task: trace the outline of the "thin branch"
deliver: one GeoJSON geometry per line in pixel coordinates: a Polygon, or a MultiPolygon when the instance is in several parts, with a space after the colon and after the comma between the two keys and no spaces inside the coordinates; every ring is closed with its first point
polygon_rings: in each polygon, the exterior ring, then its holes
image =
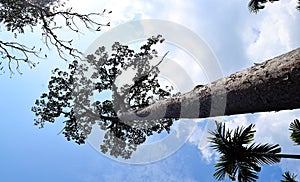
{"type": "Polygon", "coordinates": [[[149,74],[154,68],[158,67],[167,55],[169,52],[170,51],[167,51],[162,58],[157,64],[152,67],[148,73],[149,74]]]}
{"type": "MultiPolygon", "coordinates": [[[[109,23],[105,24],[98,22],[96,17],[103,17],[105,10],[101,13],[95,13],[83,14],[72,12],[72,8],[64,10],[57,11],[58,5],[48,4],[44,6],[34,2],[30,1],[22,1],[22,3],[17,6],[10,9],[10,7],[6,7],[8,12],[13,11],[13,8],[20,10],[19,7],[25,7],[25,10],[28,10],[29,17],[25,16],[25,20],[20,20],[22,24],[11,27],[10,21],[6,20],[7,19],[3,20],[4,25],[8,27],[8,31],[14,32],[15,31],[19,31],[19,33],[24,33],[24,27],[28,26],[32,29],[37,26],[41,23],[42,35],[42,40],[45,45],[50,49],[50,45],[54,46],[59,55],[63,60],[67,61],[66,54],[70,55],[75,59],[81,59],[82,52],[72,46],[72,40],[65,40],[59,37],[56,30],[65,27],[72,32],[79,33],[79,28],[78,23],[84,23],[86,29],[93,31],[99,31],[101,26],[109,26],[109,23]],[[65,20],[65,25],[56,25],[57,23],[56,18],[60,17],[65,20]]],[[[31,67],[36,65],[29,60],[29,55],[32,55],[36,57],[41,58],[42,57],[38,55],[42,52],[34,49],[30,49],[25,45],[20,43],[14,42],[6,42],[0,41],[0,53],[3,59],[7,59],[10,72],[13,73],[11,66],[12,61],[16,61],[16,68],[18,71],[19,65],[19,61],[25,62],[30,64],[31,67]],[[8,51],[10,49],[20,51],[23,56],[14,55],[8,51]]],[[[13,19],[12,21],[19,21],[17,16],[15,20],[13,19]]],[[[46,54],[44,58],[48,57],[46,54]]],[[[112,12],[110,11],[108,14],[112,12]]]]}
{"type": "Polygon", "coordinates": [[[29,55],[33,55],[39,58],[43,58],[39,56],[40,51],[35,50],[35,47],[31,48],[17,42],[5,42],[0,40],[0,53],[2,58],[4,59],[8,59],[9,62],[8,63],[9,70],[13,73],[13,71],[11,67],[12,61],[16,61],[17,66],[16,68],[18,71],[19,65],[19,61],[22,61],[29,64],[31,68],[32,67],[36,67],[34,66],[37,65],[29,60],[29,55]],[[9,49],[15,50],[22,54],[21,56],[17,57],[14,55],[10,53],[9,49]]]}

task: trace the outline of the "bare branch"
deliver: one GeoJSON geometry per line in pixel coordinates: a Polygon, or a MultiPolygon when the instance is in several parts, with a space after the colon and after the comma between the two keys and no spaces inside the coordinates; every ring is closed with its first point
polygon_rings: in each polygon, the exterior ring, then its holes
{"type": "MultiPolygon", "coordinates": [[[[81,24],[82,22],[85,28],[91,31],[99,31],[101,26],[109,26],[109,23],[103,24],[97,21],[98,19],[103,17],[105,10],[101,13],[94,13],[82,14],[73,12],[71,8],[63,10],[57,10],[66,5],[58,0],[55,0],[47,2],[33,1],[24,0],[22,1],[17,1],[13,2],[7,1],[1,1],[0,6],[0,22],[2,22],[9,32],[14,34],[16,41],[12,42],[6,42],[1,39],[0,46],[0,53],[3,60],[8,60],[8,66],[11,73],[13,73],[13,70],[10,65],[14,62],[17,64],[16,68],[18,71],[19,62],[23,62],[28,63],[32,68],[36,64],[29,60],[33,56],[39,58],[47,58],[47,54],[43,57],[40,56],[41,50],[37,50],[33,48],[30,48],[25,44],[17,42],[17,33],[24,33],[24,27],[30,27],[32,32],[34,27],[39,27],[42,31],[42,41],[49,50],[53,46],[54,46],[58,54],[63,60],[67,61],[69,55],[76,60],[81,59],[82,52],[72,46],[73,40],[65,40],[57,31],[64,29],[64,31],[69,31],[78,34],[82,28],[81,24]],[[16,50],[20,55],[11,53],[16,50]],[[63,21],[58,21],[59,17],[63,19],[63,21]]],[[[110,12],[106,13],[107,14],[112,13],[110,12]]]]}
{"type": "Polygon", "coordinates": [[[31,67],[35,67],[36,65],[37,64],[29,60],[29,55],[33,55],[39,58],[41,58],[39,55],[40,51],[36,50],[35,47],[31,48],[30,48],[25,45],[21,44],[17,42],[5,42],[0,40],[0,54],[2,59],[8,59],[9,62],[8,63],[9,70],[13,73],[11,66],[12,61],[15,61],[17,65],[16,69],[18,70],[19,66],[19,61],[25,62],[26,63],[31,67]],[[18,57],[12,54],[9,50],[10,49],[17,51],[17,52],[22,55],[18,57]]]}

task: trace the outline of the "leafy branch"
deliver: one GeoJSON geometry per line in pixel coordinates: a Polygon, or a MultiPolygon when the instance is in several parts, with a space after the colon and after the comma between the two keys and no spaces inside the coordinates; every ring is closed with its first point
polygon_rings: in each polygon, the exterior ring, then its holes
{"type": "Polygon", "coordinates": [[[68,71],[62,71],[57,68],[54,71],[48,86],[50,92],[42,94],[41,98],[36,100],[35,105],[32,109],[36,116],[35,124],[42,128],[46,122],[54,122],[61,117],[65,118],[65,126],[59,133],[63,133],[68,140],[73,140],[79,144],[85,143],[86,139],[92,130],[93,126],[98,126],[101,130],[105,131],[103,142],[100,148],[103,153],[108,153],[113,156],[128,159],[137,148],[137,146],[146,141],[146,137],[151,135],[155,132],[159,133],[165,130],[169,132],[170,128],[173,123],[173,119],[165,119],[146,121],[125,121],[118,117],[118,113],[141,109],[150,105],[158,100],[171,97],[170,90],[164,90],[160,85],[158,81],[159,65],[165,57],[167,53],[155,64],[151,65],[150,62],[154,57],[158,57],[156,50],[151,47],[164,41],[161,35],[150,37],[146,44],[140,47],[141,51],[137,53],[126,45],[122,45],[117,42],[112,45],[112,52],[110,56],[105,50],[105,47],[99,47],[94,54],[87,55],[85,59],[80,62],[75,61],[69,65],[68,71]],[[131,84],[117,85],[116,79],[129,68],[136,71],[131,84]],[[112,95],[112,100],[107,100],[103,99],[92,102],[91,99],[96,91],[100,93],[104,91],[110,91],[112,95]]]}

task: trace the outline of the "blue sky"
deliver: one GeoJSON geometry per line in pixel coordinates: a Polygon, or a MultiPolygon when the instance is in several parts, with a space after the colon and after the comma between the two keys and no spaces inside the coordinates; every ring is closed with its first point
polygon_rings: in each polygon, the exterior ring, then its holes
{"type": "MultiPolygon", "coordinates": [[[[76,182],[99,181],[201,181],[206,182],[215,181],[212,177],[216,155],[213,151],[203,145],[203,137],[207,120],[198,120],[193,134],[180,149],[168,157],[150,164],[136,165],[117,162],[101,154],[89,144],[79,146],[71,142],[67,142],[63,135],[56,135],[62,128],[62,124],[47,124],[44,129],[39,129],[33,125],[34,115],[30,110],[35,100],[42,92],[47,90],[47,84],[51,74],[51,70],[57,67],[65,68],[67,64],[59,59],[53,50],[49,50],[49,60],[41,60],[37,68],[30,70],[25,64],[20,68],[24,75],[14,74],[11,79],[8,71],[1,75],[0,108],[0,137],[1,151],[0,181],[72,181],[76,182]]],[[[249,14],[246,0],[219,1],[215,0],[205,1],[187,0],[161,1],[155,0],[145,1],[129,0],[119,1],[115,0],[105,1],[95,0],[75,1],[69,0],[76,10],[83,12],[94,11],[100,11],[104,8],[114,11],[110,16],[103,17],[103,21],[112,21],[112,28],[131,20],[150,19],[168,20],[184,26],[194,32],[206,42],[217,58],[224,75],[228,75],[262,61],[300,47],[300,13],[295,10],[296,0],[288,0],[268,5],[266,9],[256,14],[249,14]]],[[[279,143],[284,153],[299,153],[300,149],[289,140],[288,124],[300,115],[299,109],[293,111],[286,111],[232,116],[223,118],[229,127],[234,127],[238,125],[256,124],[256,141],[262,142],[279,143]]],[[[258,181],[280,181],[282,172],[288,170],[300,174],[299,161],[284,160],[279,164],[263,167],[258,181]]],[[[87,32],[74,40],[75,45],[84,51],[101,33],[87,32]]],[[[34,34],[29,33],[20,38],[27,43],[39,42],[39,38],[34,34]]],[[[190,68],[191,79],[197,83],[202,74],[190,68]]],[[[177,59],[179,65],[184,63],[184,54],[170,54],[171,59],[177,59]]],[[[1,38],[7,36],[1,27],[1,38]]],[[[102,28],[103,33],[109,31],[110,27],[102,28]]]]}

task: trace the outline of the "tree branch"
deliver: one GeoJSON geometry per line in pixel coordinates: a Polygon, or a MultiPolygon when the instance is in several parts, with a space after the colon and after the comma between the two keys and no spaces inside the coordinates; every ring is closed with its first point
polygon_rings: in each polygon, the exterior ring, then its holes
{"type": "Polygon", "coordinates": [[[19,61],[22,61],[26,63],[31,67],[35,67],[36,65],[36,64],[29,60],[29,55],[33,55],[39,58],[41,58],[39,55],[40,51],[35,50],[35,47],[31,48],[30,48],[25,45],[21,44],[17,42],[5,42],[0,40],[0,52],[2,59],[8,59],[9,61],[8,65],[10,72],[14,73],[11,67],[11,63],[12,61],[16,61],[17,65],[16,69],[20,74],[19,67],[19,61]],[[8,50],[10,48],[18,52],[23,56],[17,57],[16,56],[11,54],[8,50]]]}
{"type": "MultiPolygon", "coordinates": [[[[0,20],[6,27],[8,31],[13,32],[17,41],[17,35],[16,31],[19,33],[24,33],[24,27],[30,27],[33,32],[33,27],[38,27],[41,23],[42,35],[42,40],[49,49],[50,45],[54,46],[59,55],[63,60],[67,60],[66,53],[76,60],[81,59],[82,52],[72,46],[72,40],[65,40],[59,37],[56,31],[58,29],[67,28],[70,32],[79,33],[80,29],[79,22],[83,23],[86,28],[91,31],[100,31],[100,27],[110,25],[109,23],[103,24],[97,21],[97,17],[101,17],[105,14],[106,10],[101,13],[95,13],[83,14],[72,12],[72,8],[64,10],[56,10],[61,7],[64,7],[64,3],[60,3],[60,1],[56,1],[45,3],[40,3],[40,1],[23,1],[14,2],[4,1],[0,3],[0,20]],[[60,22],[55,19],[60,17],[63,18],[65,25],[56,25],[60,22]]],[[[41,48],[39,51],[32,48],[32,49],[23,44],[16,41],[10,42],[0,41],[0,54],[2,55],[2,59],[7,59],[10,72],[13,73],[11,66],[12,61],[15,61],[17,65],[16,69],[18,70],[19,62],[29,63],[31,67],[36,65],[31,61],[28,60],[32,57],[30,55],[40,58],[41,48]],[[21,56],[14,54],[9,51],[10,48],[19,52],[21,52],[21,56]]],[[[111,14],[110,10],[107,14],[111,14]]],[[[47,58],[46,54],[43,58],[47,58]]]]}

